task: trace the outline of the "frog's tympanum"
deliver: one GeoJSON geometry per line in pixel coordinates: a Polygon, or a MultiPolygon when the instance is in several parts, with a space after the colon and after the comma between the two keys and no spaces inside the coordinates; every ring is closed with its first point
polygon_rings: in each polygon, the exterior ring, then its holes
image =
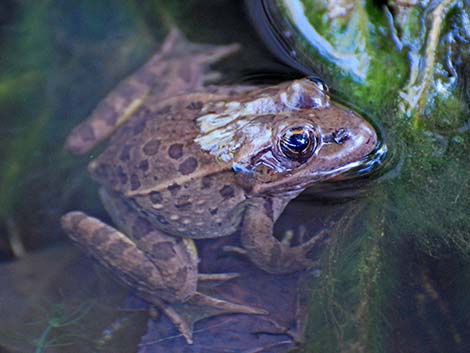
{"type": "Polygon", "coordinates": [[[267,87],[239,86],[204,86],[204,82],[215,75],[206,70],[209,65],[239,49],[237,45],[215,46],[188,43],[176,29],[168,35],[159,52],[144,66],[117,86],[96,108],[89,119],[77,127],[68,138],[66,147],[77,154],[87,153],[99,142],[111,135],[108,148],[88,166],[92,177],[101,185],[100,196],[117,229],[81,212],[70,212],[62,217],[62,226],[69,236],[147,301],[161,309],[191,343],[191,328],[172,307],[171,303],[189,302],[218,308],[222,312],[264,314],[264,310],[217,299],[197,291],[197,281],[230,279],[234,274],[198,274],[196,249],[192,239],[224,237],[240,230],[241,249],[254,264],[268,273],[287,273],[305,269],[314,262],[306,256],[323,236],[317,236],[295,247],[273,237],[273,225],[289,202],[312,184],[335,177],[357,166],[376,146],[377,136],[371,125],[355,113],[330,101],[326,85],[315,78],[305,78],[267,87]]]}

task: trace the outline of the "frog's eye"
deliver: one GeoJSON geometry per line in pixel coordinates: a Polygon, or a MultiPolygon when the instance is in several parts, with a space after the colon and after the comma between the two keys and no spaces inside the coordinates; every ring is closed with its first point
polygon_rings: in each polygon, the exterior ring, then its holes
{"type": "Polygon", "coordinates": [[[280,140],[280,149],[284,155],[290,159],[298,161],[302,161],[308,158],[312,155],[316,148],[317,144],[317,141],[314,130],[308,127],[295,127],[289,129],[284,132],[280,140]]]}
{"type": "Polygon", "coordinates": [[[324,81],[315,76],[308,76],[307,79],[316,85],[322,92],[327,93],[329,92],[329,88],[328,87],[324,81]]]}

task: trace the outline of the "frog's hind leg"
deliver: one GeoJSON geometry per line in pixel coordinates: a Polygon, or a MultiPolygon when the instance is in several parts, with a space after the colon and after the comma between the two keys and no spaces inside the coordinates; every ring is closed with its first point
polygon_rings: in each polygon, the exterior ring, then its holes
{"type": "MultiPolygon", "coordinates": [[[[195,292],[197,271],[196,264],[190,263],[180,266],[178,273],[161,270],[153,262],[133,241],[120,232],[97,219],[80,212],[70,212],[62,217],[62,227],[72,240],[76,242],[128,286],[136,290],[141,297],[161,309],[187,340],[191,342],[191,327],[163,299],[174,301],[185,301],[195,292]]],[[[166,239],[159,237],[159,241],[170,254],[170,249],[175,252],[173,259],[166,257],[170,267],[173,260],[179,261],[178,253],[184,257],[185,253],[171,238],[166,239]]]]}
{"type": "Polygon", "coordinates": [[[142,67],[118,84],[97,106],[86,121],[77,126],[68,137],[65,145],[67,149],[76,154],[86,154],[99,143],[111,135],[115,129],[137,113],[148,97],[153,97],[159,101],[181,94],[200,90],[203,86],[204,82],[213,77],[213,73],[207,72],[208,66],[217,61],[236,52],[239,48],[239,44],[223,45],[211,45],[190,43],[175,27],[167,36],[159,51],[142,67]]]}
{"type": "Polygon", "coordinates": [[[154,238],[155,253],[151,256],[141,249],[135,241],[114,228],[95,218],[78,211],[68,213],[62,217],[62,227],[69,237],[77,243],[128,286],[136,289],[140,293],[144,293],[161,298],[166,301],[172,302],[188,300],[197,289],[197,262],[193,260],[193,255],[188,253],[186,246],[176,239],[159,232],[148,231],[145,235],[154,238]]]}
{"type": "Polygon", "coordinates": [[[62,227],[72,240],[76,242],[123,282],[136,291],[138,295],[151,304],[159,308],[171,321],[185,338],[188,343],[192,342],[193,323],[212,316],[230,313],[261,314],[266,314],[266,311],[214,298],[197,291],[197,257],[191,251],[192,245],[186,241],[168,236],[157,230],[151,230],[144,224],[134,224],[135,229],[140,229],[134,235],[140,234],[139,242],[132,240],[122,233],[97,219],[80,212],[75,211],[68,213],[62,217],[62,227]],[[151,246],[152,253],[142,250],[142,246],[151,246]]]}

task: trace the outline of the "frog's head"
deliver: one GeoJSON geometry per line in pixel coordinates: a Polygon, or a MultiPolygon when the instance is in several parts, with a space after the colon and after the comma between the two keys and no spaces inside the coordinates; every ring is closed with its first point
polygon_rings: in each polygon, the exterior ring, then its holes
{"type": "Polygon", "coordinates": [[[233,169],[241,175],[245,175],[244,179],[250,181],[252,193],[276,195],[300,191],[313,184],[333,178],[344,173],[361,164],[361,160],[372,152],[377,144],[377,135],[375,130],[365,119],[342,106],[332,103],[319,109],[303,108],[275,114],[259,116],[244,128],[245,143],[238,153],[233,169]]]}
{"type": "Polygon", "coordinates": [[[330,102],[327,86],[321,81],[314,78],[305,78],[282,83],[278,85],[246,93],[243,97],[228,101],[219,102],[222,108],[219,113],[209,113],[196,119],[201,132],[195,140],[203,149],[211,154],[220,162],[232,168],[246,188],[255,194],[280,194],[300,191],[315,183],[329,179],[348,171],[357,166],[363,158],[373,151],[377,143],[377,136],[375,130],[366,120],[344,107],[330,102]]]}

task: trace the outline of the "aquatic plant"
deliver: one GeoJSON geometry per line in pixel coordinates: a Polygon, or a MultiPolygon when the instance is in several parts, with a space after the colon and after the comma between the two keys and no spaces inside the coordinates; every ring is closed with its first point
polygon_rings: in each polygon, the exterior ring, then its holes
{"type": "MultiPolygon", "coordinates": [[[[78,327],[83,319],[87,316],[94,305],[92,302],[86,302],[74,307],[68,306],[62,303],[49,303],[45,305],[38,305],[35,311],[38,317],[29,322],[25,323],[24,328],[21,332],[2,332],[0,336],[10,342],[17,342],[18,347],[31,347],[33,353],[43,353],[47,352],[51,349],[76,345],[80,338],[78,327]],[[40,332],[37,337],[32,337],[33,332],[40,332]]],[[[25,348],[17,348],[21,350],[25,348]]]]}

